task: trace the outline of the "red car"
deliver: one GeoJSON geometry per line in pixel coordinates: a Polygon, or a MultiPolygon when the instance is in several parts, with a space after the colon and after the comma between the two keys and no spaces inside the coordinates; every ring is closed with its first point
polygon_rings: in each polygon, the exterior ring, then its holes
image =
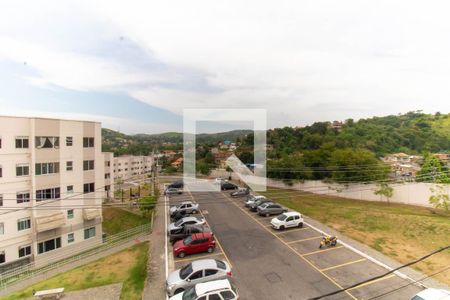
{"type": "Polygon", "coordinates": [[[213,234],[209,232],[199,233],[193,234],[189,236],[182,240],[177,241],[173,246],[173,256],[183,258],[185,255],[190,254],[205,252],[211,253],[214,251],[216,244],[215,239],[213,234]]]}

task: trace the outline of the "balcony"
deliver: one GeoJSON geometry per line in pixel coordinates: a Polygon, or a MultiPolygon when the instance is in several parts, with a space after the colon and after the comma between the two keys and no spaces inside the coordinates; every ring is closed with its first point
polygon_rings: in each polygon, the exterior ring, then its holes
{"type": "Polygon", "coordinates": [[[101,210],[99,209],[83,209],[83,217],[85,221],[88,221],[93,220],[99,217],[101,217],[101,210]]]}
{"type": "Polygon", "coordinates": [[[38,233],[54,229],[61,227],[65,225],[65,216],[63,212],[58,212],[49,215],[37,217],[35,219],[36,226],[36,230],[38,233]]]}

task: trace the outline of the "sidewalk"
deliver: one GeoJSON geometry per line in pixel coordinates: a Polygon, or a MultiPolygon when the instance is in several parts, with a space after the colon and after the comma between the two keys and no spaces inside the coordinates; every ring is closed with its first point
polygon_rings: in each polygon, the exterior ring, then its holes
{"type": "Polygon", "coordinates": [[[165,238],[166,234],[165,229],[165,202],[164,196],[161,196],[156,207],[156,212],[154,217],[153,230],[150,236],[149,259],[148,275],[143,294],[143,300],[159,300],[166,299],[165,286],[166,275],[165,266],[165,238]]]}

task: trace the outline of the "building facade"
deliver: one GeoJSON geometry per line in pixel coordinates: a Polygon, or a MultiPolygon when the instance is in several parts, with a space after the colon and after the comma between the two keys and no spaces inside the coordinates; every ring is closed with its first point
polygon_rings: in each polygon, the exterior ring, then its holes
{"type": "Polygon", "coordinates": [[[0,117],[0,271],[31,262],[40,265],[56,259],[72,255],[96,245],[102,243],[102,203],[107,194],[104,189],[113,189],[113,181],[105,174],[113,174],[112,153],[101,153],[101,123],[40,118],[0,117]],[[110,167],[106,168],[108,160],[110,167]]]}
{"type": "Polygon", "coordinates": [[[149,173],[152,171],[152,167],[154,163],[154,159],[153,156],[139,156],[125,155],[127,156],[114,157],[114,179],[118,179],[127,180],[137,176],[149,173]]]}

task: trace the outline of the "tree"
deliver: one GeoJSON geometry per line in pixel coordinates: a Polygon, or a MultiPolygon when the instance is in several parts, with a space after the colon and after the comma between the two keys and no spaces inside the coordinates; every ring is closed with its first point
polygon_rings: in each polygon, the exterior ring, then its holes
{"type": "Polygon", "coordinates": [[[450,208],[450,198],[448,192],[445,191],[446,187],[446,186],[441,184],[436,186],[429,189],[434,194],[429,197],[429,203],[434,207],[438,209],[443,209],[449,212],[450,208]]]}
{"type": "Polygon", "coordinates": [[[424,154],[424,161],[419,172],[417,174],[417,181],[423,182],[446,183],[450,183],[450,178],[448,172],[448,168],[442,161],[428,153],[424,154]]]}
{"type": "Polygon", "coordinates": [[[146,196],[141,198],[138,202],[139,209],[140,209],[144,217],[149,217],[150,215],[151,210],[153,210],[156,205],[156,204],[158,197],[156,192],[155,195],[156,196],[146,196]]]}
{"type": "Polygon", "coordinates": [[[378,189],[373,193],[376,195],[385,196],[388,203],[389,203],[389,199],[393,196],[394,190],[393,188],[386,183],[381,183],[378,185],[378,189]]]}

